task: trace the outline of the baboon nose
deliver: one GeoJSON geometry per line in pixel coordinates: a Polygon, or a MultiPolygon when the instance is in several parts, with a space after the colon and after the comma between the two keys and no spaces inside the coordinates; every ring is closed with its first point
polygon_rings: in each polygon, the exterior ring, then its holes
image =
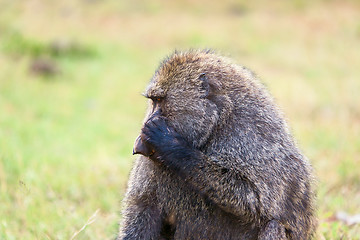
{"type": "Polygon", "coordinates": [[[145,155],[143,156],[148,156],[150,155],[150,151],[149,150],[145,145],[142,140],[140,136],[139,135],[135,142],[133,149],[133,155],[138,154],[145,155]]]}

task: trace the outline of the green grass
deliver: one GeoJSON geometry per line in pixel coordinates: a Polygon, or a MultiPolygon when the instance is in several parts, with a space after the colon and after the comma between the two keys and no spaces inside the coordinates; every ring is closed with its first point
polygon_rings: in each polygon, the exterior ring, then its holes
{"type": "Polygon", "coordinates": [[[355,214],[360,214],[360,175],[358,169],[360,162],[360,54],[360,25],[359,4],[355,1],[277,1],[266,7],[263,1],[244,2],[221,1],[217,2],[165,1],[130,2],[122,1],[14,1],[0,0],[0,239],[69,239],[80,230],[74,239],[112,239],[116,233],[121,204],[133,158],[131,154],[132,145],[140,129],[147,101],[140,95],[161,59],[175,49],[200,48],[213,48],[254,70],[263,80],[283,110],[301,147],[314,166],[318,180],[318,214],[319,218],[318,239],[360,239],[360,224],[348,226],[332,217],[339,211],[355,214]],[[30,70],[31,63],[40,58],[51,61],[59,71],[54,75],[39,75],[30,70]],[[60,42],[68,43],[59,53],[53,46],[60,42]],[[81,230],[97,210],[95,220],[81,230]]]}

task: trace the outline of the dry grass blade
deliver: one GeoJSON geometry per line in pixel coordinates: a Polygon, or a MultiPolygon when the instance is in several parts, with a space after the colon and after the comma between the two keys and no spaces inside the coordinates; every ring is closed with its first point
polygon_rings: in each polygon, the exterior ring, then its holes
{"type": "Polygon", "coordinates": [[[96,219],[96,217],[98,213],[100,210],[101,209],[97,209],[94,213],[83,226],[79,231],[75,232],[71,238],[71,240],[75,239],[77,235],[83,231],[86,227],[93,223],[96,219]]]}

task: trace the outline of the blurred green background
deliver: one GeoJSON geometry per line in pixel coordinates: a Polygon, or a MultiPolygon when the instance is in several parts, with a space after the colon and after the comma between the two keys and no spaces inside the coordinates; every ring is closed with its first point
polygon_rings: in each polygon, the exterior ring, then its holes
{"type": "Polygon", "coordinates": [[[255,71],[267,86],[286,116],[297,141],[314,166],[318,180],[318,212],[319,218],[318,239],[360,239],[360,224],[349,225],[337,218],[336,214],[342,211],[351,215],[360,214],[360,5],[359,1],[334,1],[328,0],[302,1],[298,0],[252,1],[189,1],[168,1],[62,0],[0,0],[0,239],[113,239],[117,231],[121,205],[129,171],[135,158],[131,155],[134,140],[139,132],[147,101],[140,94],[163,58],[175,49],[212,48],[255,71]]]}

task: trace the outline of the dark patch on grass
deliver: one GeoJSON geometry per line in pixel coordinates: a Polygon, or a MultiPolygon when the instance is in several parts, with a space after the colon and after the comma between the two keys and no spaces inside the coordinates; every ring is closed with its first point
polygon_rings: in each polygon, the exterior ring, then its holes
{"type": "Polygon", "coordinates": [[[17,57],[28,56],[36,58],[37,57],[47,56],[53,58],[65,57],[78,58],[83,58],[94,57],[98,54],[95,48],[82,43],[79,43],[71,40],[57,39],[53,41],[49,42],[43,42],[36,39],[30,38],[25,36],[19,32],[15,31],[6,31],[4,34],[2,47],[5,53],[9,55],[17,57]]]}

